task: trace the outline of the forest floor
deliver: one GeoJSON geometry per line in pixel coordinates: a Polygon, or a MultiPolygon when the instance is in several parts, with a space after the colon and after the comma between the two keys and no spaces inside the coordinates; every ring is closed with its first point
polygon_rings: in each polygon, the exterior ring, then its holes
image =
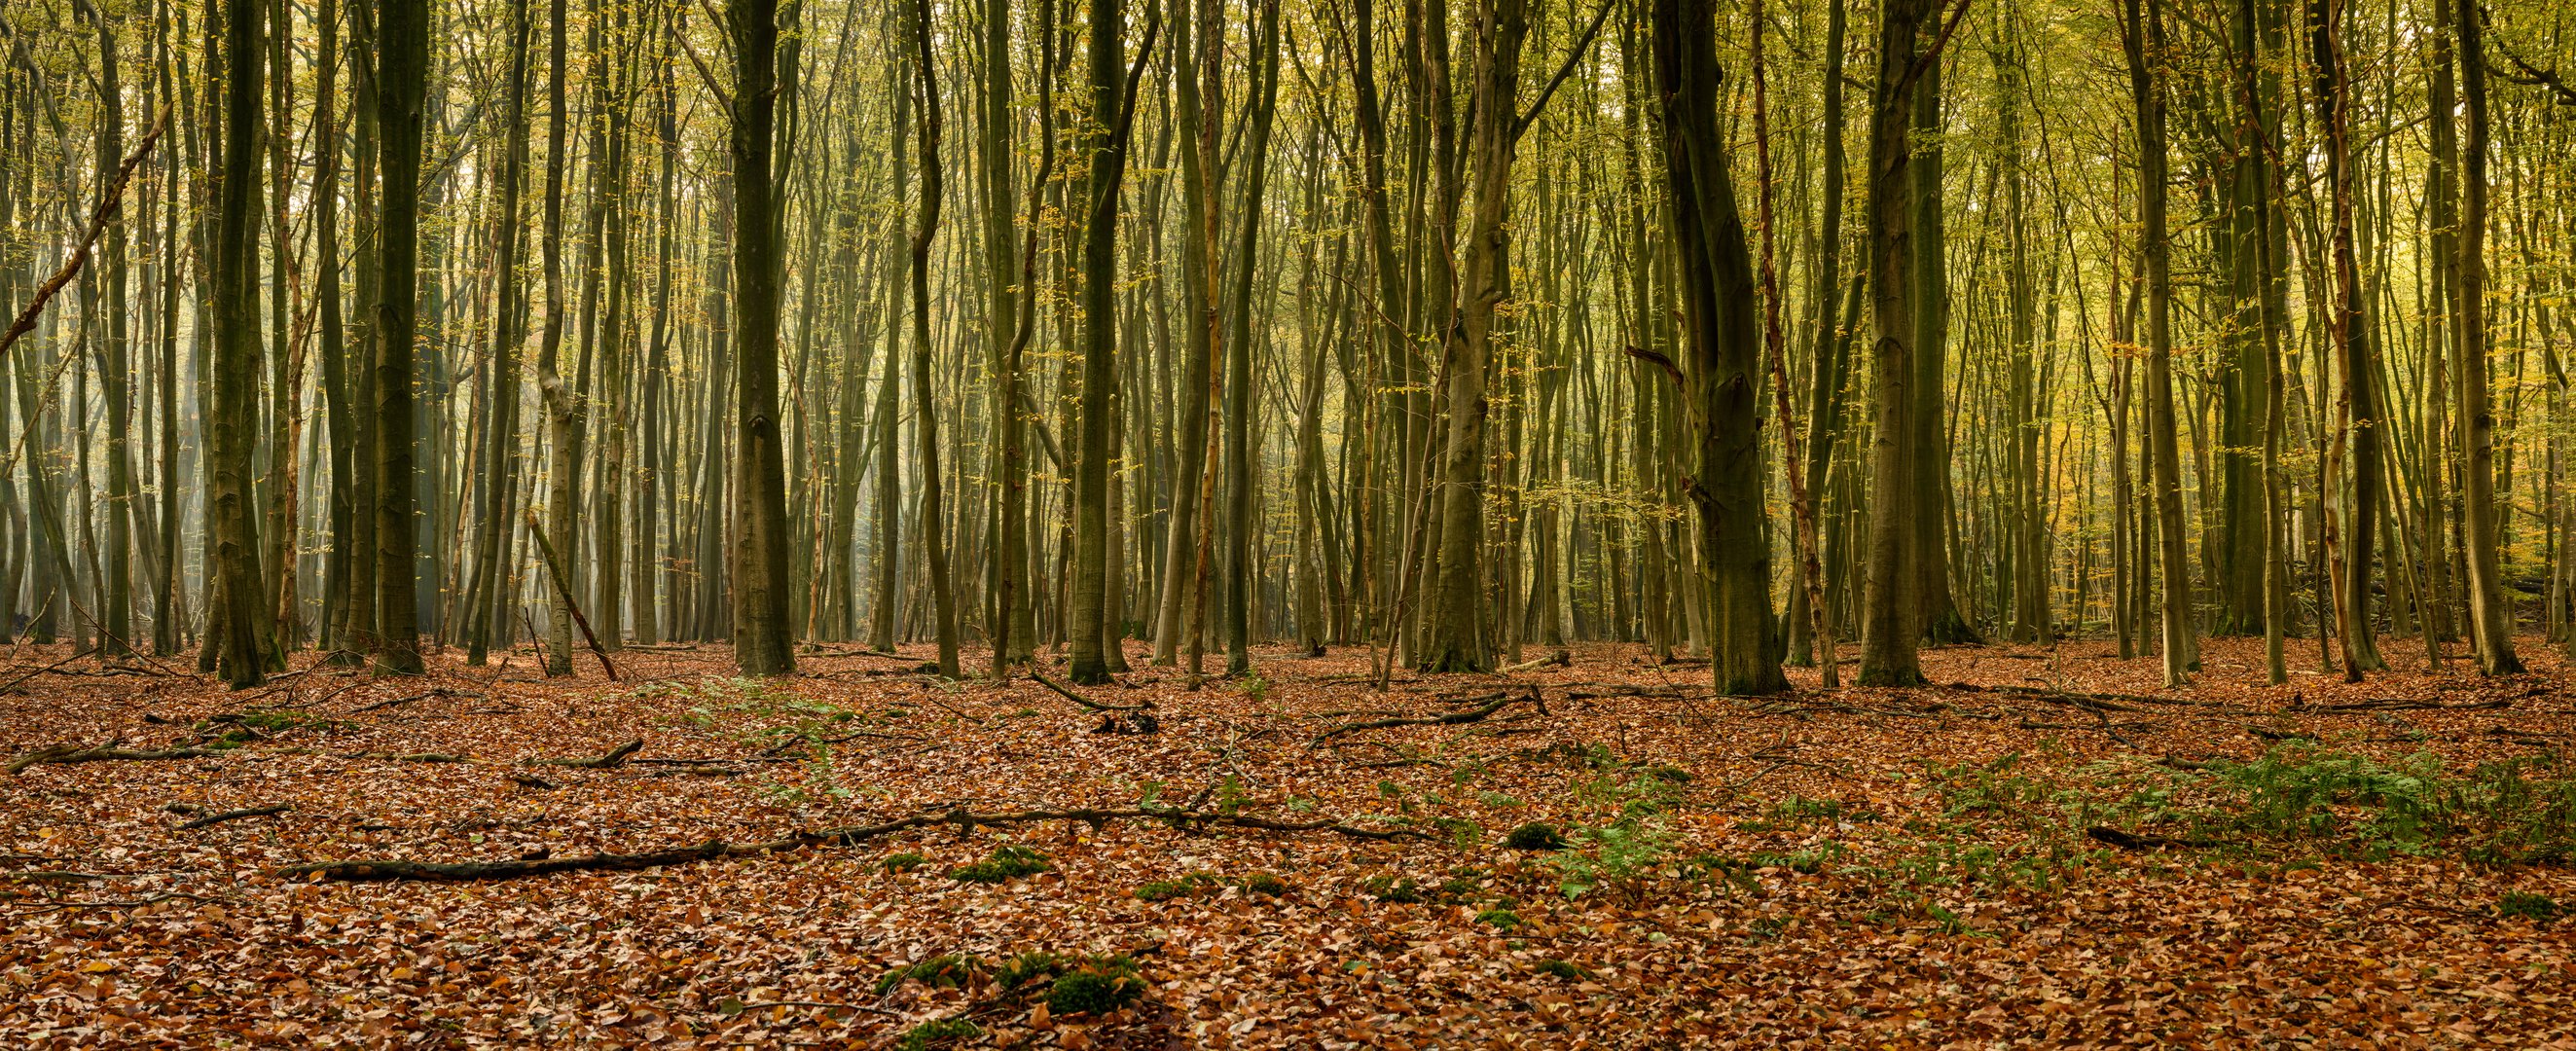
{"type": "Polygon", "coordinates": [[[9,1046],[1637,1047],[2038,1045],[2576,1047],[2576,802],[2576,689],[2550,646],[2523,639],[2532,674],[2487,680],[2460,660],[2427,675],[2418,643],[2386,640],[2395,670],[2354,686],[2311,671],[2262,687],[2259,640],[2211,640],[2197,685],[2162,691],[2153,659],[2118,661],[2104,642],[1926,651],[1927,689],[1821,691],[1803,668],[1797,694],[1748,702],[1710,698],[1703,664],[1650,665],[1639,646],[1575,646],[1569,664],[1495,676],[1396,676],[1386,695],[1369,689],[1362,648],[1313,659],[1260,651],[1257,677],[1202,684],[1144,667],[1082,697],[1147,711],[1101,714],[1028,679],[944,683],[915,669],[928,654],[806,653],[793,679],[738,680],[723,647],[628,650],[613,684],[585,654],[578,679],[539,679],[525,650],[490,670],[435,654],[429,678],[386,682],[309,669],[238,695],[163,662],[113,676],[62,648],[14,650],[0,684],[0,852],[0,1043],[9,1046]],[[425,880],[390,862],[499,863],[480,879],[425,880]]]}

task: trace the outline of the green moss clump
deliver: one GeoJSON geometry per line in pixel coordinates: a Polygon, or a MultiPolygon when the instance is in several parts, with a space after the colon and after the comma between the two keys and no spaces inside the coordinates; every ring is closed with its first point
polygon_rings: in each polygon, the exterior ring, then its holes
{"type": "Polygon", "coordinates": [[[1047,993],[1045,1001],[1050,1012],[1060,1015],[1083,1014],[1099,1015],[1122,1008],[1141,998],[1146,986],[1132,959],[1123,955],[1096,958],[1057,977],[1047,993]]]}
{"type": "Polygon", "coordinates": [[[1569,981],[1576,981],[1590,976],[1590,972],[1579,965],[1564,960],[1550,959],[1543,961],[1536,965],[1538,972],[1569,981]]]}
{"type": "Polygon", "coordinates": [[[965,882],[997,884],[1051,870],[1052,866],[1043,853],[1025,846],[1013,845],[998,848],[985,860],[951,869],[949,874],[952,879],[965,882]]]}
{"type": "Polygon", "coordinates": [[[1512,909],[1496,907],[1481,911],[1475,918],[1475,922],[1492,926],[1501,931],[1509,931],[1517,928],[1523,922],[1512,909]]]}
{"type": "Polygon", "coordinates": [[[1033,950],[1010,957],[995,973],[995,983],[1006,991],[1040,981],[1049,980],[1059,975],[1072,966],[1072,962],[1057,953],[1041,950],[1033,950]]]}
{"type": "Polygon", "coordinates": [[[1564,837],[1553,827],[1544,823],[1532,822],[1514,829],[1503,841],[1503,846],[1510,849],[1534,851],[1554,851],[1564,849],[1568,844],[1564,837]]]}
{"type": "Polygon", "coordinates": [[[881,863],[881,868],[885,871],[891,873],[907,872],[922,867],[928,863],[928,859],[922,854],[907,851],[887,856],[881,863]]]}
{"type": "Polygon", "coordinates": [[[1418,903],[1424,900],[1415,880],[1409,877],[1400,878],[1380,874],[1362,880],[1362,889],[1377,901],[1388,903],[1418,903]]]}
{"type": "Polygon", "coordinates": [[[2549,896],[2536,893],[2515,891],[2506,893],[2498,904],[2498,912],[2501,917],[2529,919],[2537,924],[2546,924],[2568,914],[2569,908],[2549,896]]]}
{"type": "Polygon", "coordinates": [[[876,995],[883,996],[907,980],[916,981],[930,987],[959,987],[967,984],[975,973],[985,970],[985,965],[974,957],[957,954],[943,954],[893,968],[881,976],[876,986],[876,995]]]}
{"type": "Polygon", "coordinates": [[[921,1023],[905,1033],[894,1046],[900,1051],[927,1051],[934,1046],[954,1041],[969,1039],[981,1034],[980,1028],[973,1022],[963,1018],[942,1018],[921,1023]]]}
{"type": "Polygon", "coordinates": [[[1143,884],[1134,891],[1134,897],[1147,902],[1162,902],[1194,895],[1197,888],[1186,880],[1158,880],[1143,884]]]}
{"type": "Polygon", "coordinates": [[[1284,897],[1290,890],[1289,884],[1278,876],[1268,873],[1256,873],[1245,877],[1237,883],[1247,895],[1264,895],[1274,897],[1284,897]]]}

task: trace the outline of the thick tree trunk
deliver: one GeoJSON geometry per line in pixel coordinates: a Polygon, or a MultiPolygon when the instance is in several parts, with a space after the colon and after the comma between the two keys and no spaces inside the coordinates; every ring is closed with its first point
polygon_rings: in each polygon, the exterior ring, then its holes
{"type": "Polygon", "coordinates": [[[1108,482],[1111,429],[1114,425],[1115,295],[1118,202],[1126,164],[1128,86],[1124,69],[1124,17],[1119,0],[1088,0],[1090,26],[1086,66],[1092,106],[1080,290],[1083,353],[1080,375],[1080,413],[1072,512],[1075,545],[1067,627],[1071,651],[1068,675],[1079,685],[1109,681],[1103,650],[1109,637],[1105,599],[1110,557],[1108,482]]]}
{"type": "Polygon", "coordinates": [[[1873,300],[1873,395],[1871,491],[1860,685],[1909,686],[1923,681],[1917,651],[1923,627],[1920,560],[1922,517],[1938,511],[1920,501],[1916,414],[1919,407],[1917,255],[1913,125],[1916,92],[1925,89],[1917,70],[1919,38],[1934,6],[1926,0],[1887,0],[1882,6],[1877,84],[1873,89],[1870,142],[1869,285],[1873,300]]]}
{"type": "Polygon", "coordinates": [[[378,675],[417,675],[423,671],[416,625],[416,563],[413,525],[415,457],[414,446],[413,359],[418,330],[415,299],[418,283],[419,182],[423,133],[429,20],[427,0],[385,0],[379,5],[378,76],[382,226],[375,403],[377,439],[375,513],[379,633],[375,666],[378,675]]]}
{"type": "Polygon", "coordinates": [[[1759,695],[1787,690],[1769,590],[1771,568],[1758,431],[1761,414],[1762,343],[1754,311],[1758,296],[1744,224],[1737,206],[1718,108],[1725,93],[1714,53],[1714,0],[1657,0],[1654,9],[1654,43],[1662,106],[1665,168],[1673,236],[1679,254],[1686,355],[1683,377],[1693,461],[1687,488],[1698,511],[1700,552],[1707,589],[1708,638],[1715,689],[1722,695],[1759,695]]]}
{"type": "Polygon", "coordinates": [[[795,670],[787,599],[794,585],[787,575],[788,544],[778,388],[779,263],[777,210],[771,173],[776,92],[775,62],[778,40],[776,0],[729,0],[728,17],[736,61],[731,147],[735,248],[732,261],[736,300],[734,370],[736,533],[731,546],[732,634],[736,663],[745,675],[783,675],[795,670]]]}
{"type": "Polygon", "coordinates": [[[1509,231],[1510,177],[1521,127],[1518,106],[1521,55],[1528,28],[1525,0],[1489,0],[1477,19],[1479,29],[1474,110],[1467,160],[1472,165],[1476,191],[1459,271],[1454,316],[1443,339],[1447,428],[1439,464],[1437,548],[1433,570],[1436,589],[1428,598],[1429,630],[1418,664],[1429,671],[1482,671],[1492,666],[1480,582],[1484,526],[1486,389],[1499,306],[1510,296],[1509,231]]]}

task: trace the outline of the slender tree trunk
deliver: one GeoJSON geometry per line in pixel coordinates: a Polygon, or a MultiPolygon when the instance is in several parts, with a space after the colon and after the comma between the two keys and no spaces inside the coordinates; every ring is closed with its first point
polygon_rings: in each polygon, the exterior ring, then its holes
{"type": "Polygon", "coordinates": [[[1259,307],[1254,294],[1269,148],[1278,84],[1279,0],[1263,0],[1250,68],[1249,127],[1245,145],[1248,170],[1240,186],[1236,251],[1228,273],[1230,330],[1223,342],[1227,365],[1225,454],[1227,483],[1225,636],[1229,677],[1251,672],[1249,608],[1256,581],[1251,564],[1253,490],[1257,482],[1251,446],[1253,315],[1259,307]]]}
{"type": "Polygon", "coordinates": [[[939,462],[937,414],[931,371],[928,272],[931,246],[937,231],[941,206],[943,171],[939,156],[942,122],[936,63],[933,53],[930,0],[915,0],[913,16],[917,54],[920,126],[918,139],[922,174],[920,210],[910,242],[913,321],[912,378],[916,408],[915,425],[922,479],[920,541],[926,555],[941,676],[959,678],[959,631],[950,579],[939,462]]]}
{"type": "Polygon", "coordinates": [[[526,0],[514,0],[512,14],[506,137],[492,238],[495,279],[492,352],[487,367],[490,393],[478,503],[481,516],[477,524],[472,581],[467,590],[467,664],[484,666],[491,642],[496,590],[507,586],[510,575],[501,570],[502,536],[509,523],[508,496],[515,487],[512,470],[519,452],[517,352],[523,315],[518,278],[520,202],[528,145],[525,111],[530,23],[526,0]]]}
{"type": "MultiPolygon", "coordinates": [[[[2495,423],[2487,361],[2484,248],[2488,206],[2487,161],[2490,140],[2483,18],[2476,0],[2446,0],[2453,15],[2460,58],[2465,122],[2460,179],[2461,203],[2453,286],[2457,302],[2453,331],[2460,374],[2458,415],[2465,439],[2461,486],[2471,618],[2480,669],[2489,676],[2523,671],[2512,644],[2513,610],[2502,589],[2498,563],[2499,530],[2494,459],[2495,423]]],[[[2435,115],[2437,120],[2449,121],[2449,112],[2435,115]]]]}

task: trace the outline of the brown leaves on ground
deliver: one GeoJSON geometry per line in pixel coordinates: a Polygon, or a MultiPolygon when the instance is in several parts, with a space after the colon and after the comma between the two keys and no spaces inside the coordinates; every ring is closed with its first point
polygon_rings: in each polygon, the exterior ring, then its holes
{"type": "MultiPolygon", "coordinates": [[[[314,668],[240,695],[179,675],[32,674],[0,701],[0,752],[43,759],[0,781],[1,1040],[15,1046],[870,1046],[1087,1048],[2068,1045],[2570,1046],[2576,883],[2566,868],[2576,792],[2555,759],[2576,731],[2561,667],[2501,680],[2407,668],[2352,687],[2318,674],[2259,687],[2259,642],[2213,640],[2198,686],[2159,691],[2153,661],[2115,661],[2104,644],[1927,652],[1931,689],[1815,691],[1749,702],[1708,697],[1703,667],[1649,665],[1636,647],[1596,645],[1508,676],[1399,676],[1386,695],[1369,690],[1363,650],[1312,660],[1265,653],[1256,679],[1188,685],[1166,668],[1083,693],[1154,717],[1105,720],[1031,681],[943,683],[883,657],[811,652],[788,680],[735,680],[722,648],[628,650],[625,681],[540,679],[433,658],[431,679],[375,682],[314,668]],[[459,882],[343,882],[278,876],[286,866],[335,861],[493,862],[660,853],[690,855],[651,867],[459,882]],[[875,838],[751,854],[722,848],[926,815],[1068,809],[1146,811],[1147,817],[970,828],[934,821],[875,838]],[[1422,833],[1390,841],[1182,820],[1173,811],[1422,833]]],[[[28,649],[21,672],[60,660],[28,649]]]]}

